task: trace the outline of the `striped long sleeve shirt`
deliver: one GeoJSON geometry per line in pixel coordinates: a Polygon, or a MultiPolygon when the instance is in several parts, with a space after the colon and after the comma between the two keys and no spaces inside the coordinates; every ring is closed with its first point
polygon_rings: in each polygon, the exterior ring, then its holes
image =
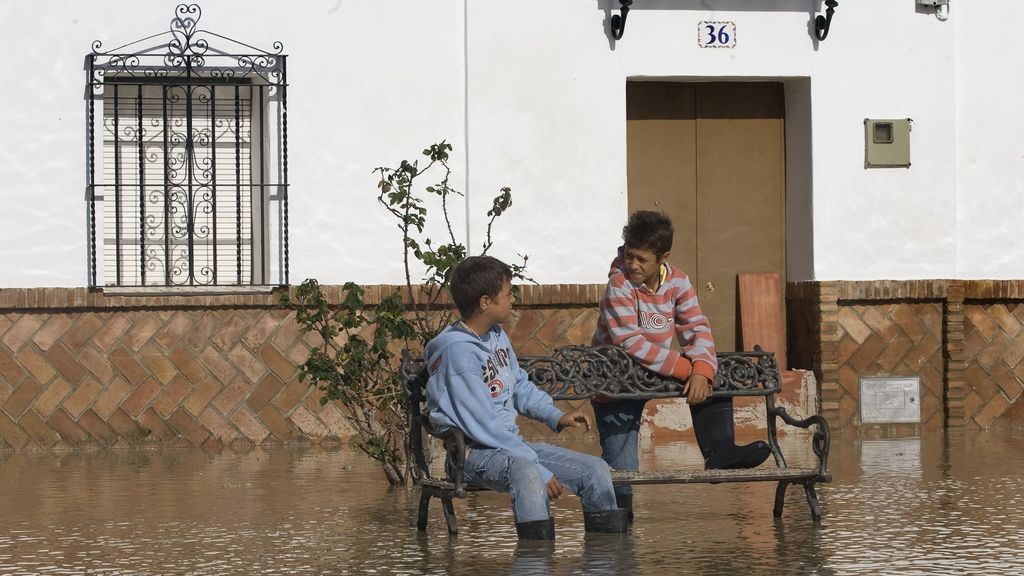
{"type": "Polygon", "coordinates": [[[645,285],[634,284],[623,271],[621,255],[612,263],[605,295],[600,305],[600,316],[591,344],[621,346],[644,366],[661,375],[684,381],[694,372],[713,380],[717,367],[714,342],[708,321],[701,311],[696,292],[686,274],[680,269],[664,264],[664,279],[656,292],[645,285]],[[677,337],[683,352],[676,352],[670,348],[673,336],[677,337]]]}

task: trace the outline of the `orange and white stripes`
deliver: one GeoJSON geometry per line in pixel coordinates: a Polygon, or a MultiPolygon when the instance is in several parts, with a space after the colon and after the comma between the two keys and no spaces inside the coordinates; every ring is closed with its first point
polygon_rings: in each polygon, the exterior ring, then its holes
{"type": "Polygon", "coordinates": [[[646,367],[662,375],[685,381],[693,372],[713,379],[717,368],[713,337],[707,319],[701,311],[695,290],[684,272],[667,264],[667,275],[656,293],[643,284],[636,285],[627,278],[620,268],[620,259],[613,262],[605,296],[600,305],[600,317],[592,341],[594,345],[610,344],[620,346],[646,367]],[[672,336],[678,337],[682,350],[681,354],[671,349],[672,336]]]}

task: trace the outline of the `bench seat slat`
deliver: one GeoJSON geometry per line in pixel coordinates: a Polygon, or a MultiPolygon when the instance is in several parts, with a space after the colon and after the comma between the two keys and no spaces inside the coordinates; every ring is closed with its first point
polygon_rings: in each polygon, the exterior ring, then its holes
{"type": "MultiPolygon", "coordinates": [[[[816,478],[819,470],[812,468],[765,468],[750,470],[686,470],[626,471],[612,470],[612,477],[614,485],[679,484],[774,481],[798,481],[816,478]]],[[[420,485],[433,487],[445,490],[453,490],[455,485],[444,480],[433,478],[420,480],[420,485]]],[[[476,491],[484,491],[488,489],[466,485],[467,492],[476,491]]]]}
{"type": "Polygon", "coordinates": [[[760,469],[722,470],[665,470],[643,471],[628,471],[612,470],[613,483],[617,485],[669,484],[774,481],[796,481],[815,478],[820,474],[817,468],[776,468],[772,467],[760,469]]]}

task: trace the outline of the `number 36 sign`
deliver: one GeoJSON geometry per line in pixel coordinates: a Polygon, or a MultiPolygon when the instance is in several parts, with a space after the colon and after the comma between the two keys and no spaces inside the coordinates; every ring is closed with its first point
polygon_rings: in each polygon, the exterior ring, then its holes
{"type": "Polygon", "coordinates": [[[697,31],[698,33],[698,45],[702,48],[735,48],[736,44],[736,26],[734,21],[702,21],[698,23],[697,31]]]}

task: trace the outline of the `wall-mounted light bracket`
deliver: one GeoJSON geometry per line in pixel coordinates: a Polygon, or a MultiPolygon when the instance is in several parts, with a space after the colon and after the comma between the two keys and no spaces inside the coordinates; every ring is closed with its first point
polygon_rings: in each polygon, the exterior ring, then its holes
{"type": "Polygon", "coordinates": [[[949,17],[949,9],[950,7],[949,0],[916,0],[917,6],[924,8],[933,8],[936,18],[942,21],[946,21],[949,17]]]}
{"type": "Polygon", "coordinates": [[[619,40],[623,37],[627,17],[633,0],[619,0],[621,15],[612,15],[610,19],[610,29],[612,36],[615,40],[619,40]]]}
{"type": "Polygon", "coordinates": [[[814,23],[815,25],[815,36],[820,41],[824,41],[828,35],[832,18],[835,10],[839,3],[837,0],[825,0],[826,11],[824,16],[820,15],[816,16],[814,23]]]}

